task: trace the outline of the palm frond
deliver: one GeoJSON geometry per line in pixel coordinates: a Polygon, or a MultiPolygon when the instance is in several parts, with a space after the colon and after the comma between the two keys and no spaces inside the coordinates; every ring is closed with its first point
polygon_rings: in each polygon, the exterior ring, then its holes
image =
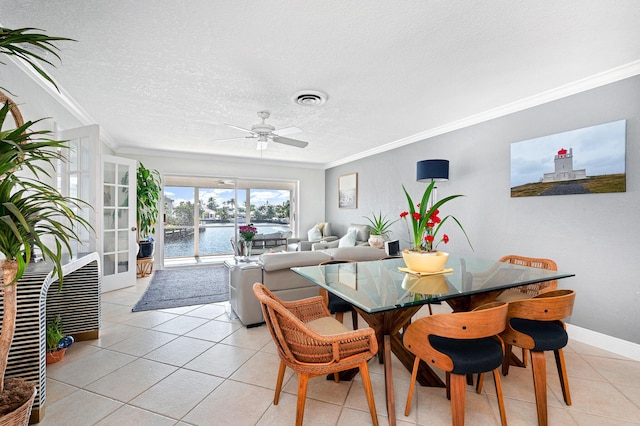
{"type": "Polygon", "coordinates": [[[12,56],[16,56],[27,62],[36,72],[52,84],[57,90],[58,87],[52,78],[39,64],[40,61],[55,67],[55,64],[37,51],[43,51],[52,55],[60,61],[59,50],[55,43],[61,41],[76,41],[71,39],[63,37],[50,36],[41,32],[42,30],[35,28],[24,28],[12,29],[0,27],[0,54],[4,54],[12,56]]]}

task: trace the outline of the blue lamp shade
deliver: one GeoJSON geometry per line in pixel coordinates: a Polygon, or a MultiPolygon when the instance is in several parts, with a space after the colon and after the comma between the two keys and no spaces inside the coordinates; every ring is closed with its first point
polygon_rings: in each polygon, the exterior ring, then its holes
{"type": "Polygon", "coordinates": [[[421,182],[442,181],[448,181],[449,177],[449,161],[442,159],[434,159],[430,160],[422,160],[417,163],[417,181],[421,182]]]}

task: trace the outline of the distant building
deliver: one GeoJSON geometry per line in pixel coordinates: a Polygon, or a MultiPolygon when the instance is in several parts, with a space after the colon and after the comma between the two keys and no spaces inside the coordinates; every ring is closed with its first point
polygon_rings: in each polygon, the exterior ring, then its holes
{"type": "Polygon", "coordinates": [[[164,198],[165,215],[171,216],[172,214],[173,216],[173,211],[174,205],[173,207],[174,200],[170,198],[165,195],[164,198]]]}
{"type": "Polygon", "coordinates": [[[555,166],[555,171],[552,173],[544,173],[542,180],[542,182],[552,182],[574,180],[585,179],[587,178],[586,169],[573,170],[573,157],[572,148],[570,148],[568,152],[563,147],[555,156],[554,162],[555,166]]]}

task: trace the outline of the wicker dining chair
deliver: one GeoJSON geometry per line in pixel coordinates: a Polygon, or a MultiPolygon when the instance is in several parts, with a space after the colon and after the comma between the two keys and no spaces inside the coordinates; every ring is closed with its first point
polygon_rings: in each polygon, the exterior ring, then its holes
{"type": "MultiPolygon", "coordinates": [[[[575,290],[557,290],[541,294],[531,299],[512,302],[508,304],[507,325],[501,336],[504,340],[506,353],[514,346],[528,349],[531,354],[531,361],[538,419],[538,424],[542,426],[547,425],[547,392],[545,351],[553,350],[564,399],[567,405],[571,405],[571,400],[568,381],[562,348],[569,342],[565,324],[561,320],[571,315],[575,298],[575,290]]],[[[502,370],[503,375],[507,376],[509,368],[508,358],[505,357],[502,370]]]]}
{"type": "MultiPolygon", "coordinates": [[[[505,328],[508,305],[503,302],[491,302],[472,311],[433,315],[420,318],[407,327],[403,339],[404,345],[415,357],[405,411],[405,417],[409,414],[418,370],[421,360],[446,372],[447,398],[451,400],[452,424],[455,426],[464,425],[466,382],[466,375],[493,371],[502,426],[507,424],[499,370],[503,360],[503,342],[498,336],[505,328]]],[[[476,392],[480,393],[482,389],[482,380],[479,380],[476,392]]]]}
{"type": "MultiPolygon", "coordinates": [[[[557,279],[508,289],[498,296],[495,300],[509,303],[516,300],[522,300],[532,298],[542,293],[552,291],[556,289],[558,285],[557,279]]],[[[510,254],[503,257],[498,261],[512,264],[549,270],[557,271],[557,263],[550,259],[527,257],[510,254]]],[[[529,358],[527,349],[522,348],[522,363],[526,368],[529,358]]]]}
{"type": "Polygon", "coordinates": [[[320,296],[290,302],[281,300],[261,283],[254,283],[253,292],[260,301],[266,323],[276,346],[281,360],[277,380],[274,398],[274,405],[278,404],[286,367],[290,368],[296,372],[298,380],[296,426],[302,426],[308,381],[313,377],[330,374],[355,368],[359,368],[373,424],[378,425],[374,399],[367,362],[377,353],[378,347],[374,329],[368,328],[351,331],[332,317],[320,296]]]}

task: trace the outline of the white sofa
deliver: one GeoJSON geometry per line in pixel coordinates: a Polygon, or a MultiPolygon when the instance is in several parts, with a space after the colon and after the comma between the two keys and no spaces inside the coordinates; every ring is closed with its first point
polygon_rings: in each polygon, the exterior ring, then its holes
{"type": "Polygon", "coordinates": [[[264,320],[260,304],[253,293],[252,287],[254,283],[261,282],[283,300],[296,300],[319,295],[318,286],[294,272],[289,268],[315,265],[328,260],[354,260],[359,261],[376,260],[385,257],[384,250],[365,246],[328,249],[323,251],[310,251],[275,253],[267,253],[262,256],[260,263],[240,263],[230,268],[230,303],[233,310],[245,326],[250,327],[262,324],[264,320]]]}
{"type": "Polygon", "coordinates": [[[287,241],[287,251],[311,251],[312,247],[315,243],[324,242],[328,242],[337,241],[339,237],[332,235],[331,223],[327,222],[321,222],[315,226],[322,225],[321,228],[319,239],[315,240],[310,240],[307,235],[302,236],[295,238],[289,238],[287,241]]]}
{"type": "MultiPolygon", "coordinates": [[[[348,229],[356,229],[356,237],[355,246],[369,246],[368,240],[370,235],[370,228],[368,225],[358,224],[350,224],[348,229]]],[[[334,248],[338,248],[340,244],[340,239],[336,238],[336,240],[319,242],[312,244],[312,251],[325,250],[334,248]]]]}

